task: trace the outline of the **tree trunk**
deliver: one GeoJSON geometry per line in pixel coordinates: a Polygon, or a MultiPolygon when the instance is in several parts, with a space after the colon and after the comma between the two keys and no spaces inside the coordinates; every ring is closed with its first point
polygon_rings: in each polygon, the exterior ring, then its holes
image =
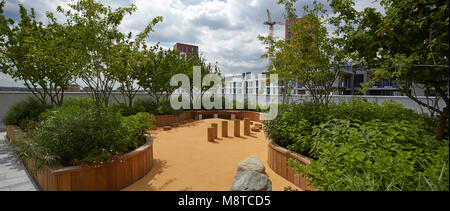
{"type": "Polygon", "coordinates": [[[448,119],[449,115],[449,111],[448,108],[450,107],[445,107],[444,109],[444,113],[440,115],[440,116],[437,129],[435,133],[435,139],[438,140],[442,140],[444,138],[446,126],[446,123],[448,119]]]}

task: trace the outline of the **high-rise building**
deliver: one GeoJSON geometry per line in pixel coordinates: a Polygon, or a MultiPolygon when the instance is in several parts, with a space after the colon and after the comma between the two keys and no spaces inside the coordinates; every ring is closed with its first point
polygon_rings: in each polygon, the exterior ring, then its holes
{"type": "Polygon", "coordinates": [[[180,43],[176,43],[173,48],[175,50],[177,50],[181,52],[181,54],[185,55],[186,60],[190,59],[193,56],[198,57],[198,46],[186,44],[180,43]]]}
{"type": "Polygon", "coordinates": [[[289,20],[287,19],[285,23],[285,38],[286,42],[291,43],[291,39],[293,35],[292,32],[292,27],[290,26],[294,25],[292,24],[298,21],[301,21],[301,18],[298,18],[294,19],[289,19],[289,20]]]}

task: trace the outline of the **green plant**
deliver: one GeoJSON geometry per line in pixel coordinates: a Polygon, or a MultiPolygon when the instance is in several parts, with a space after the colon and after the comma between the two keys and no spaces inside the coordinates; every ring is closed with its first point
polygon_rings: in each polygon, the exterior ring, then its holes
{"type": "Polygon", "coordinates": [[[141,112],[146,112],[145,108],[139,105],[134,105],[131,107],[125,104],[115,104],[110,106],[112,110],[113,110],[120,113],[123,116],[128,116],[135,115],[141,112]]]}
{"type": "Polygon", "coordinates": [[[13,105],[12,105],[3,121],[7,125],[19,125],[22,129],[26,129],[35,122],[37,121],[41,113],[48,109],[50,109],[52,106],[46,104],[42,104],[40,101],[33,97],[31,97],[26,100],[21,101],[13,105]]]}
{"type": "Polygon", "coordinates": [[[136,99],[134,105],[132,106],[137,107],[138,107],[144,110],[143,111],[154,114],[158,106],[158,102],[152,99],[136,99]]]}
{"type": "Polygon", "coordinates": [[[311,137],[312,142],[311,154],[316,158],[306,167],[291,161],[291,165],[295,171],[304,173],[312,179],[311,186],[320,190],[380,190],[384,191],[413,190],[448,190],[449,181],[448,176],[449,150],[448,141],[439,142],[435,140],[431,134],[422,128],[419,121],[408,121],[404,120],[386,123],[377,120],[361,123],[335,119],[314,127],[311,137]]]}
{"type": "Polygon", "coordinates": [[[268,138],[281,146],[302,154],[313,156],[309,154],[311,143],[310,136],[312,132],[312,127],[325,123],[333,119],[341,119],[348,120],[353,123],[362,123],[376,120],[387,123],[391,123],[401,121],[418,121],[421,129],[428,134],[432,134],[436,126],[436,120],[426,116],[417,113],[412,110],[403,108],[402,105],[388,101],[384,102],[381,106],[375,103],[371,103],[364,100],[356,100],[349,102],[342,102],[338,104],[331,104],[326,108],[319,106],[312,102],[306,102],[298,104],[293,104],[279,107],[280,113],[275,120],[265,122],[265,130],[268,134],[268,138]]]}
{"type": "Polygon", "coordinates": [[[90,107],[82,107],[73,105],[56,108],[48,111],[42,114],[43,121],[37,124],[37,128],[27,135],[28,137],[18,143],[16,148],[22,158],[31,158],[36,161],[40,167],[47,165],[61,164],[64,166],[68,166],[81,164],[96,165],[105,163],[115,159],[120,159],[122,155],[142,145],[146,140],[144,135],[152,128],[154,120],[150,114],[144,113],[140,113],[134,116],[124,117],[108,108],[90,107]]]}
{"type": "Polygon", "coordinates": [[[73,106],[86,108],[93,107],[95,106],[95,102],[92,98],[88,98],[84,97],[85,98],[71,98],[65,99],[64,103],[63,101],[63,106],[68,107],[73,106]]]}
{"type": "Polygon", "coordinates": [[[330,6],[333,10],[334,14],[330,16],[330,23],[336,27],[336,37],[345,38],[340,40],[340,45],[356,65],[364,65],[366,69],[373,69],[371,81],[363,86],[365,90],[381,79],[392,79],[401,86],[398,90],[420,105],[439,114],[439,120],[435,132],[435,139],[440,140],[446,138],[445,130],[449,131],[446,123],[449,118],[449,65],[449,20],[449,1],[431,0],[426,1],[406,0],[386,0],[380,1],[381,10],[368,7],[363,10],[357,9],[353,0],[330,0],[330,6]],[[444,102],[445,106],[438,106],[421,101],[417,96],[410,92],[412,84],[422,84],[426,91],[434,94],[436,98],[444,102]]]}
{"type": "Polygon", "coordinates": [[[184,109],[177,110],[173,109],[170,103],[170,100],[161,100],[158,104],[158,106],[155,115],[176,115],[180,114],[183,110],[184,109]]]}

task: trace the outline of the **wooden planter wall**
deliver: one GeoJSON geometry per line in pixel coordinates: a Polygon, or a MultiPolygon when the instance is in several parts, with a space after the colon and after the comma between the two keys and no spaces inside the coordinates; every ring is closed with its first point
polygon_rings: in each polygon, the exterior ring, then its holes
{"type": "Polygon", "coordinates": [[[269,141],[268,148],[268,163],[270,168],[279,175],[291,182],[303,190],[314,190],[309,187],[309,179],[301,175],[296,175],[292,169],[287,167],[289,166],[288,162],[290,158],[291,158],[304,165],[308,165],[310,163],[310,159],[297,153],[291,151],[281,147],[269,141]]]}
{"type": "MultiPolygon", "coordinates": [[[[117,161],[96,167],[89,167],[79,166],[60,168],[45,167],[40,171],[33,175],[34,179],[39,185],[41,190],[50,191],[116,191],[134,183],[145,175],[151,170],[153,163],[153,141],[151,137],[147,135],[147,142],[139,148],[125,155],[122,162],[117,161]]],[[[18,140],[22,131],[16,126],[7,126],[7,135],[10,139],[13,142],[18,140]]],[[[25,166],[30,170],[34,168],[34,164],[32,160],[25,160],[25,166]]]]}
{"type": "Polygon", "coordinates": [[[202,114],[202,119],[213,118],[214,114],[218,114],[218,118],[230,119],[232,114],[234,114],[236,119],[241,119],[248,118],[252,121],[262,122],[260,119],[260,112],[244,111],[219,110],[200,110],[198,111],[185,111],[177,115],[159,115],[155,116],[156,122],[157,127],[169,126],[173,124],[188,120],[194,120],[196,115],[202,114]]]}

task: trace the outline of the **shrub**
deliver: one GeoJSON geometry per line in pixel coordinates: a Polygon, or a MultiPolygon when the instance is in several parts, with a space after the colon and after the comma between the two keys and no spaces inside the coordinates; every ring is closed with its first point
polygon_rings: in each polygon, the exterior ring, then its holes
{"type": "Polygon", "coordinates": [[[285,112],[279,115],[275,120],[269,122],[269,124],[266,123],[265,129],[267,133],[269,139],[273,140],[281,146],[285,147],[302,154],[308,156],[311,147],[309,139],[309,135],[312,129],[310,123],[305,119],[294,115],[302,115],[302,113],[295,113],[285,112]]]}
{"type": "Polygon", "coordinates": [[[38,124],[38,127],[30,133],[28,138],[23,142],[17,145],[17,150],[22,157],[32,158],[42,165],[39,166],[47,165],[60,164],[67,166],[81,164],[101,164],[118,158],[122,155],[142,145],[145,141],[145,137],[146,131],[152,127],[153,118],[150,114],[144,113],[140,113],[134,116],[124,117],[108,108],[88,107],[82,107],[75,105],[56,108],[48,111],[42,114],[44,120],[38,124]]]}
{"type": "Polygon", "coordinates": [[[161,100],[158,105],[157,109],[151,114],[158,115],[177,115],[184,111],[183,110],[183,109],[176,110],[172,108],[171,103],[170,105],[170,100],[161,100]]]}
{"type": "Polygon", "coordinates": [[[142,109],[143,112],[147,112],[153,114],[155,114],[158,107],[158,103],[154,100],[150,99],[138,99],[134,101],[133,107],[135,107],[141,109],[142,109]]]}
{"type": "Polygon", "coordinates": [[[23,129],[28,129],[33,126],[35,122],[39,119],[40,114],[46,110],[51,108],[52,106],[40,103],[40,101],[33,97],[31,97],[26,100],[22,101],[12,105],[3,121],[7,125],[17,125],[23,129]]]}
{"type": "Polygon", "coordinates": [[[110,106],[113,111],[118,112],[123,116],[128,116],[135,115],[142,112],[146,112],[145,108],[141,106],[137,105],[133,105],[132,107],[127,106],[129,105],[123,104],[113,104],[115,105],[110,106]]]}
{"type": "Polygon", "coordinates": [[[170,100],[161,100],[159,103],[153,100],[149,99],[139,99],[134,102],[132,109],[125,105],[117,105],[113,106],[114,109],[121,112],[124,116],[134,115],[141,112],[147,112],[154,115],[176,115],[182,112],[183,111],[182,109],[178,110],[174,110],[171,106],[170,104],[170,100]]]}
{"type": "Polygon", "coordinates": [[[66,107],[74,106],[83,108],[87,108],[96,106],[95,101],[91,98],[84,97],[82,98],[66,98],[63,103],[63,106],[66,107]]]}
{"type": "Polygon", "coordinates": [[[283,147],[288,148],[294,151],[309,156],[311,142],[307,136],[312,132],[312,127],[329,121],[333,119],[345,119],[355,123],[362,123],[375,120],[388,123],[402,121],[419,121],[421,127],[428,134],[433,134],[435,127],[435,120],[423,115],[421,115],[412,110],[403,108],[402,105],[391,102],[384,102],[381,106],[375,103],[371,103],[363,100],[357,100],[350,102],[344,102],[337,104],[330,104],[327,109],[310,102],[306,102],[299,104],[293,104],[279,108],[280,113],[275,120],[265,122],[265,130],[268,134],[268,138],[283,147]]]}
{"type": "Polygon", "coordinates": [[[404,120],[387,123],[376,120],[361,123],[357,123],[346,120],[339,120],[335,119],[314,127],[311,137],[313,141],[311,152],[316,159],[312,160],[310,165],[304,167],[296,163],[292,163],[294,170],[303,172],[312,179],[311,186],[320,190],[430,190],[448,190],[449,184],[449,152],[448,141],[438,142],[422,128],[419,121],[408,121],[404,120]]]}

